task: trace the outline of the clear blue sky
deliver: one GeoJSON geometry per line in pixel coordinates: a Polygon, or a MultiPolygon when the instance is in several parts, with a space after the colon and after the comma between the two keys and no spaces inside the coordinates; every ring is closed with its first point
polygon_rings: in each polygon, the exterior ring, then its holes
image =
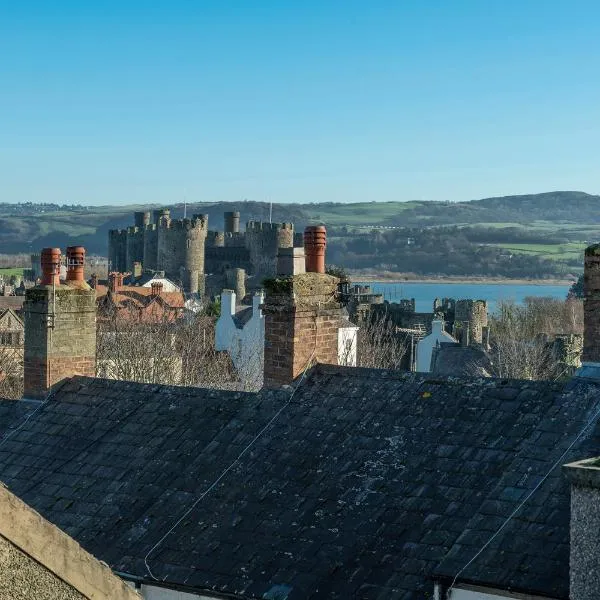
{"type": "Polygon", "coordinates": [[[600,192],[600,5],[597,0],[306,0],[172,1],[0,0],[0,200],[99,203],[168,202],[200,200],[347,201],[435,199],[461,200],[487,196],[566,189],[600,192]]]}

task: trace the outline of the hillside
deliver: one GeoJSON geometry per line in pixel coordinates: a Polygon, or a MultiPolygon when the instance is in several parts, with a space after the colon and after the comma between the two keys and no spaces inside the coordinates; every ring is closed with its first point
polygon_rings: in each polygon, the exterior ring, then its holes
{"type": "MultiPolygon", "coordinates": [[[[600,238],[600,197],[580,192],[560,191],[531,195],[498,197],[457,203],[425,201],[395,202],[272,204],[273,222],[292,221],[300,231],[309,223],[325,223],[330,230],[331,257],[340,262],[356,260],[349,268],[393,268],[404,270],[416,248],[406,248],[405,236],[420,238],[419,229],[441,228],[434,237],[454,239],[460,238],[461,244],[450,244],[456,253],[459,245],[466,254],[474,257],[476,248],[483,259],[491,261],[490,252],[498,259],[491,262],[501,264],[500,258],[510,255],[514,265],[518,256],[519,272],[531,271],[545,276],[576,272],[581,261],[581,250],[588,241],[600,238]],[[393,236],[377,237],[373,229],[396,231],[393,236]],[[404,260],[396,259],[400,251],[404,260]]],[[[0,253],[31,252],[49,245],[64,247],[69,244],[84,244],[90,253],[106,255],[108,231],[113,228],[122,228],[132,224],[134,210],[151,209],[158,206],[106,206],[94,207],[28,204],[0,204],[0,253]]],[[[243,201],[227,203],[195,203],[187,205],[187,214],[208,213],[210,228],[223,229],[223,211],[240,210],[242,224],[250,219],[269,220],[269,203],[243,201]]],[[[182,203],[170,206],[173,218],[182,218],[184,211],[182,203]]],[[[466,268],[466,261],[459,261],[453,272],[466,268]]],[[[436,245],[427,236],[429,253],[436,245]]],[[[444,273],[444,264],[438,264],[439,273],[444,273]]],[[[434,271],[432,266],[427,269],[428,275],[434,271]]],[[[415,272],[422,272],[416,264],[415,272]]]]}

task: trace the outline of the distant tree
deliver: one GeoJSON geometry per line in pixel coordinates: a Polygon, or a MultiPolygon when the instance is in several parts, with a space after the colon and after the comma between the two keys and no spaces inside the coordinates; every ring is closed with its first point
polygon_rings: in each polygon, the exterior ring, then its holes
{"type": "Polygon", "coordinates": [[[535,380],[544,379],[553,380],[564,376],[563,366],[556,359],[548,342],[557,334],[566,334],[581,333],[583,328],[583,313],[581,300],[572,299],[565,301],[549,298],[526,298],[524,303],[520,304],[510,301],[500,301],[496,313],[489,318],[490,336],[490,358],[492,365],[492,376],[510,378],[535,380]]]}
{"type": "Polygon", "coordinates": [[[396,326],[383,315],[375,315],[360,322],[357,340],[357,366],[364,367],[388,369],[400,369],[404,357],[407,351],[406,339],[396,332],[396,326]]]}
{"type": "Polygon", "coordinates": [[[97,322],[97,376],[106,378],[152,383],[233,389],[247,389],[234,371],[229,356],[214,349],[214,332],[215,318],[203,314],[189,320],[181,319],[177,321],[167,320],[149,323],[140,322],[135,313],[123,309],[97,322]]]}
{"type": "Polygon", "coordinates": [[[326,269],[326,273],[333,276],[338,278],[342,281],[348,281],[349,277],[344,267],[335,265],[327,265],[326,269]]]}
{"type": "Polygon", "coordinates": [[[584,277],[582,273],[578,278],[576,282],[573,283],[569,289],[567,298],[577,298],[581,299],[584,298],[584,277]]]}

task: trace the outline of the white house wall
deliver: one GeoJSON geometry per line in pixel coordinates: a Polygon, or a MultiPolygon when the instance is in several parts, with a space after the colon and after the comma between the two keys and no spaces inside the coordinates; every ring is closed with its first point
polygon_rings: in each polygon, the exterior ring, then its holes
{"type": "Polygon", "coordinates": [[[432,321],[432,332],[423,338],[417,343],[416,356],[416,370],[419,372],[431,372],[431,361],[434,347],[439,343],[456,343],[457,341],[451,335],[444,331],[444,321],[432,321]]]}
{"type": "Polygon", "coordinates": [[[221,297],[221,314],[216,324],[215,331],[215,349],[219,351],[227,351],[241,379],[251,387],[258,387],[262,386],[265,329],[264,318],[259,307],[263,300],[262,294],[258,294],[253,297],[252,316],[245,324],[242,330],[237,327],[234,320],[236,296],[234,292],[225,289],[221,297]]]}

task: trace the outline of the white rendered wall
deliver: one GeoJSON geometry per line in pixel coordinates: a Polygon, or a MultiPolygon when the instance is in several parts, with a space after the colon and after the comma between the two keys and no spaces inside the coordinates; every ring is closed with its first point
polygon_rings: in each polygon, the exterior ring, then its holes
{"type": "Polygon", "coordinates": [[[416,370],[419,372],[431,372],[431,360],[434,347],[439,343],[455,343],[458,341],[444,330],[444,322],[437,320],[432,322],[432,333],[424,337],[417,343],[416,356],[416,370]]]}
{"type": "Polygon", "coordinates": [[[152,284],[158,283],[162,283],[163,286],[162,291],[167,292],[177,292],[181,291],[179,287],[171,281],[169,279],[157,277],[150,280],[140,287],[152,288],[152,284]]]}
{"type": "Polygon", "coordinates": [[[252,316],[242,329],[237,328],[233,319],[235,313],[236,293],[230,290],[223,290],[221,297],[221,314],[215,326],[215,349],[219,351],[227,351],[242,381],[252,388],[262,385],[264,350],[264,317],[260,308],[264,298],[262,293],[253,295],[252,316]]]}

